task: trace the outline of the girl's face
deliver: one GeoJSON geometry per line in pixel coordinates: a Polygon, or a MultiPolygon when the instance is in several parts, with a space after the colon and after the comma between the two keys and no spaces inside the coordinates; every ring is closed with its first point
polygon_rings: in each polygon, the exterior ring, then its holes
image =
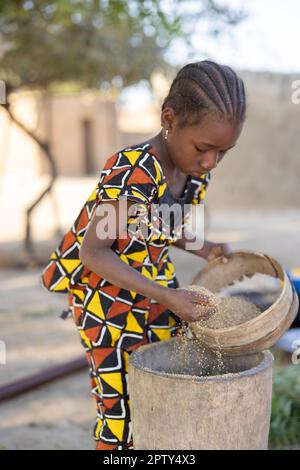
{"type": "Polygon", "coordinates": [[[225,155],[235,144],[241,133],[243,125],[242,123],[237,124],[225,119],[218,118],[215,114],[211,113],[204,116],[199,124],[193,125],[188,125],[181,129],[178,126],[178,118],[174,113],[172,108],[166,108],[162,114],[162,122],[165,129],[169,127],[169,131],[166,143],[169,156],[175,166],[185,174],[199,177],[215,168],[225,155]]]}

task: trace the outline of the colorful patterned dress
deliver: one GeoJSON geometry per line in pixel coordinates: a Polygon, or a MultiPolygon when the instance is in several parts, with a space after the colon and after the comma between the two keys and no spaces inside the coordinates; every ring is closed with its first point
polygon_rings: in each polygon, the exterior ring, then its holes
{"type": "Polygon", "coordinates": [[[64,236],[61,242],[52,255],[42,274],[42,285],[51,292],[68,293],[69,302],[68,315],[74,318],[89,364],[91,389],[96,402],[97,418],[93,433],[97,450],[132,449],[133,443],[130,416],[130,402],[127,386],[128,361],[130,353],[143,344],[169,339],[176,334],[181,323],[180,319],[163,305],[132,290],[127,290],[114,285],[82,265],[79,256],[79,249],[88,224],[92,217],[96,208],[100,203],[127,198],[135,202],[140,209],[139,216],[128,219],[128,228],[134,226],[134,221],[148,229],[140,236],[134,236],[129,229],[127,238],[117,238],[110,247],[126,264],[139,271],[143,276],[169,288],[179,287],[173,265],[168,253],[168,246],[178,239],[177,230],[187,222],[182,217],[180,221],[173,220],[171,227],[164,226],[164,220],[158,212],[156,217],[150,217],[150,208],[158,204],[198,204],[203,201],[210,178],[210,173],[197,179],[189,176],[182,197],[176,199],[168,188],[159,157],[150,144],[140,144],[129,147],[117,152],[107,160],[96,187],[82,208],[73,226],[64,236]]]}

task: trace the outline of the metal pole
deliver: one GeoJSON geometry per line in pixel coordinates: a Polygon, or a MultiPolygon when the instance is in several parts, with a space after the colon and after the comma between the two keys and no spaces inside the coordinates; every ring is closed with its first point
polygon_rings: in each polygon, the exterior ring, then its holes
{"type": "Polygon", "coordinates": [[[64,378],[78,371],[88,368],[87,358],[84,356],[62,364],[54,366],[45,370],[7,384],[0,387],[0,402],[10,399],[41,386],[62,378],[64,378]]]}

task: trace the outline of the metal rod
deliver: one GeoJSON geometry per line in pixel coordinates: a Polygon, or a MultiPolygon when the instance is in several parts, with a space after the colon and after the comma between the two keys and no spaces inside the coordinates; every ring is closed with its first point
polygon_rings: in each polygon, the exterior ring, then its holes
{"type": "Polygon", "coordinates": [[[0,402],[10,399],[41,386],[62,378],[84,369],[88,368],[87,358],[84,356],[62,364],[54,366],[45,370],[9,383],[0,387],[0,402]]]}

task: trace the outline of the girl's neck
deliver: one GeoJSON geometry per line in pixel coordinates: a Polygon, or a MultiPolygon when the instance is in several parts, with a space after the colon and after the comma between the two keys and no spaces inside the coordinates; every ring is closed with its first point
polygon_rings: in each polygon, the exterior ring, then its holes
{"type": "Polygon", "coordinates": [[[162,131],[147,141],[152,147],[155,154],[158,158],[161,164],[163,172],[172,195],[174,195],[174,190],[175,188],[175,193],[179,193],[179,196],[173,196],[179,198],[183,191],[182,188],[186,187],[188,177],[178,169],[173,162],[171,158],[167,148],[166,141],[163,136],[163,132],[162,131]],[[173,190],[170,189],[173,188],[173,190]]]}
{"type": "Polygon", "coordinates": [[[153,137],[148,140],[148,141],[153,147],[153,148],[157,150],[158,156],[161,161],[163,168],[167,174],[172,174],[176,173],[176,168],[170,156],[167,148],[166,141],[163,136],[163,131],[161,130],[160,132],[153,137]]]}

